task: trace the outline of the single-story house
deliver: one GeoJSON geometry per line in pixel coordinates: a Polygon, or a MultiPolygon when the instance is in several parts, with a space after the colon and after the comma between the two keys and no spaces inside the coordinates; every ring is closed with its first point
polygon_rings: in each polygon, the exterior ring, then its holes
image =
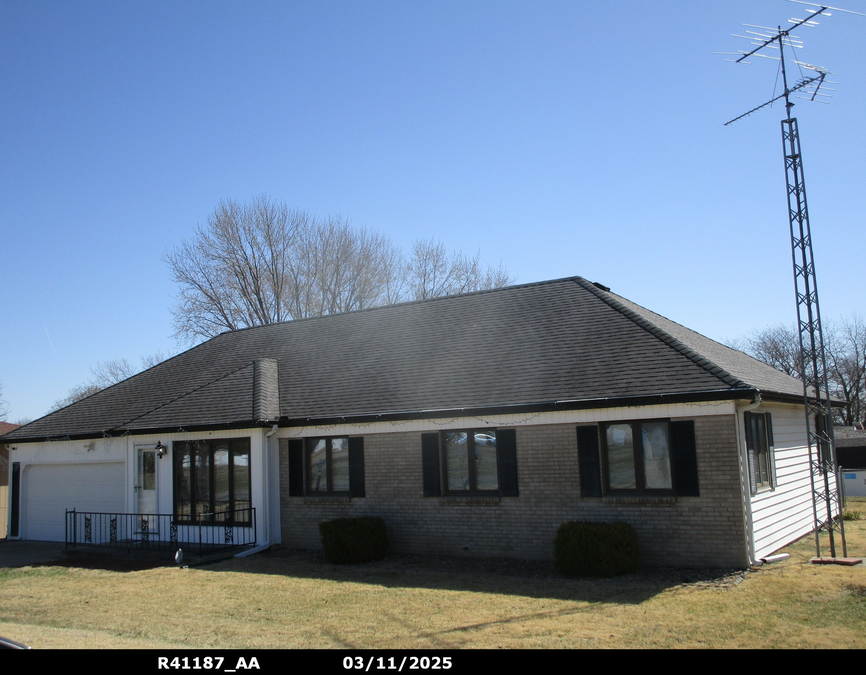
{"type": "Polygon", "coordinates": [[[574,277],[226,332],[120,383],[4,435],[13,471],[9,532],[22,539],[64,540],[67,512],[166,514],[174,527],[247,530],[258,545],[320,548],[318,522],[339,517],[375,515],[385,519],[392,551],[549,559],[557,527],[569,520],[625,521],[637,528],[643,562],[663,565],[745,567],[812,530],[813,520],[802,383],[742,353],[711,340],[580,277],[574,277]]]}

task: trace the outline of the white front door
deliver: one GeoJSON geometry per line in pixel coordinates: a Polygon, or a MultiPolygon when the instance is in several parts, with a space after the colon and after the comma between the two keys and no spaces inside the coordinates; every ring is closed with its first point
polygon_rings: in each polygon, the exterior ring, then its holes
{"type": "Polygon", "coordinates": [[[155,514],[140,517],[136,519],[135,526],[136,535],[144,542],[149,540],[153,537],[159,537],[159,519],[156,515],[158,511],[157,488],[157,450],[153,447],[138,447],[137,452],[137,468],[135,489],[137,493],[137,505],[139,514],[155,514]]]}
{"type": "Polygon", "coordinates": [[[156,474],[157,462],[156,449],[148,447],[139,447],[137,453],[137,475],[135,488],[137,493],[137,505],[138,513],[157,514],[157,478],[156,474]]]}

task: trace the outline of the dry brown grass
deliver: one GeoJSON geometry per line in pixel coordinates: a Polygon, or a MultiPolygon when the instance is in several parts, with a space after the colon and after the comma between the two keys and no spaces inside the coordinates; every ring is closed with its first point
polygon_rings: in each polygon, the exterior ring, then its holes
{"type": "MultiPolygon", "coordinates": [[[[174,647],[349,648],[668,648],[863,647],[866,643],[866,568],[809,565],[814,550],[812,537],[789,546],[790,560],[752,572],[737,586],[682,584],[660,575],[632,576],[606,581],[495,573],[483,568],[445,569],[393,559],[368,565],[336,567],[308,554],[261,555],[192,569],[160,568],[128,572],[68,567],[41,567],[0,570],[0,634],[37,647],[140,648],[174,647]]],[[[866,556],[866,521],[848,521],[849,555],[866,556]]]]}

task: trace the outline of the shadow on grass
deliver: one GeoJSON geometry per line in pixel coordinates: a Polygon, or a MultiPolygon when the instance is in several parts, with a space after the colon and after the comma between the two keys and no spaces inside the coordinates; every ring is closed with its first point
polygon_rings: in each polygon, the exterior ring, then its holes
{"type": "Polygon", "coordinates": [[[118,572],[134,572],[162,567],[173,566],[170,560],[146,559],[141,558],[98,555],[88,555],[84,556],[72,556],[58,559],[48,562],[33,564],[29,567],[39,568],[44,567],[60,567],[111,571],[118,572]]]}
{"type": "Polygon", "coordinates": [[[335,565],[326,561],[321,553],[301,550],[280,550],[220,562],[206,566],[209,571],[272,575],[328,581],[376,585],[388,588],[414,588],[514,595],[532,598],[627,604],[639,604],[664,591],[686,584],[722,588],[737,585],[745,573],[725,570],[646,569],[639,573],[610,578],[578,578],[562,576],[554,571],[552,562],[436,556],[393,555],[376,562],[353,565],[335,565]]]}

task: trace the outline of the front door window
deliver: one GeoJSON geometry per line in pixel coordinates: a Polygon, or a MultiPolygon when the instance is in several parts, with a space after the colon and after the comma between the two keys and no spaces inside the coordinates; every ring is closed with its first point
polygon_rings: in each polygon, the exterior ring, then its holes
{"type": "Polygon", "coordinates": [[[139,448],[138,452],[136,489],[138,502],[138,513],[157,514],[156,467],[156,448],[139,448]]]}

